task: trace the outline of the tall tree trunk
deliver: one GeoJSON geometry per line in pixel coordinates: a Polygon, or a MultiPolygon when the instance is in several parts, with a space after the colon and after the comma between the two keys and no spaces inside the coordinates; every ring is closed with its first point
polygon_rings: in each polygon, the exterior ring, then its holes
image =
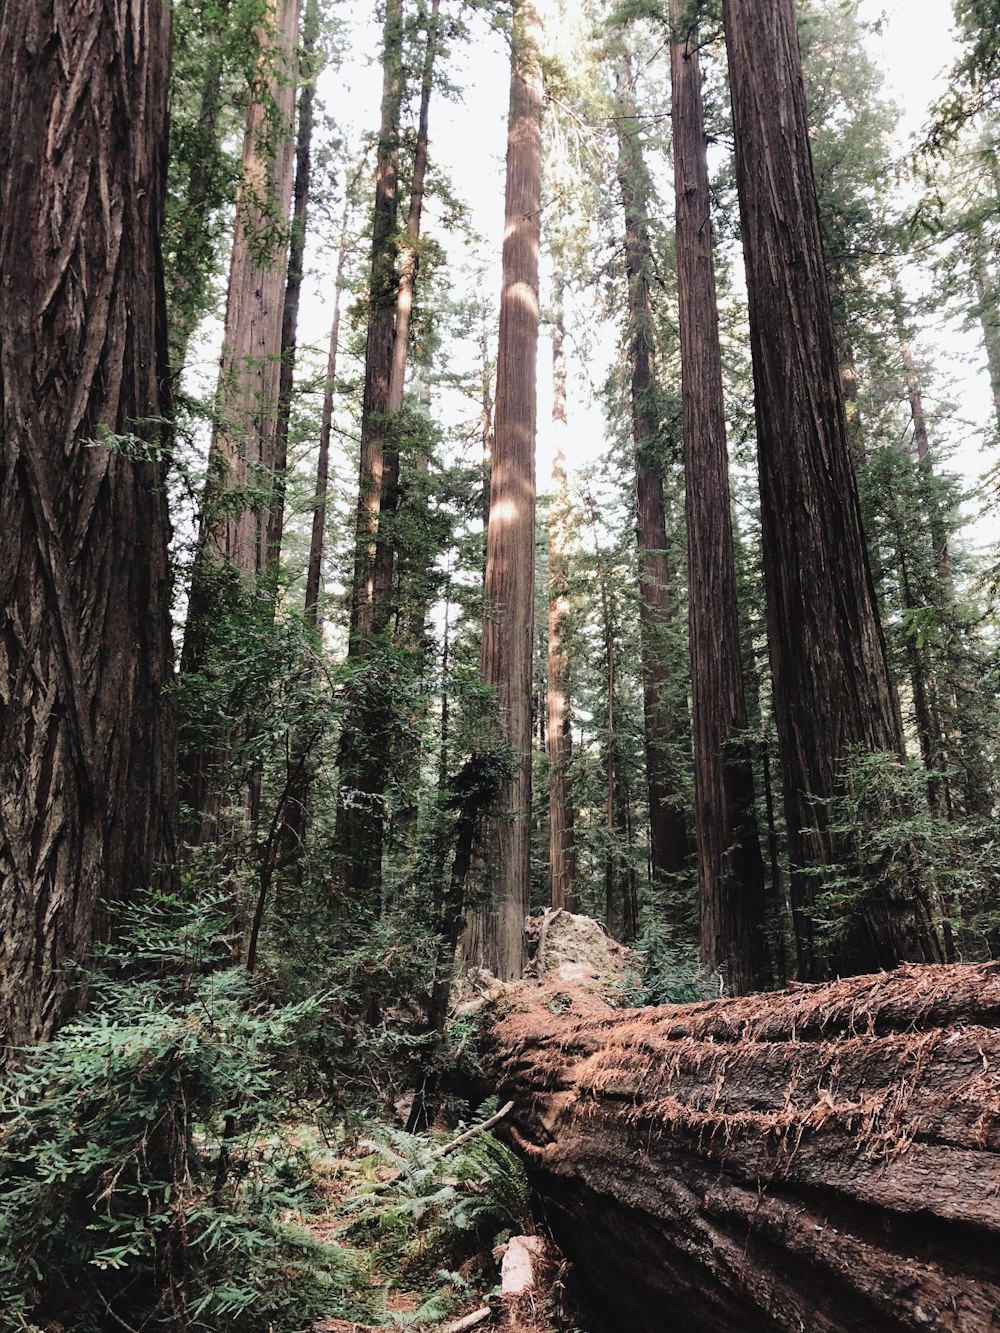
{"type": "Polygon", "coordinates": [[[567,772],[573,750],[569,702],[569,661],[564,639],[569,609],[568,570],[568,495],[564,441],[566,429],[566,368],[564,344],[563,289],[562,278],[557,278],[552,338],[553,370],[553,399],[552,418],[556,436],[553,460],[549,526],[549,602],[547,656],[547,737],[549,772],[549,858],[551,906],[572,911],[576,908],[574,879],[573,816],[567,772]]]}
{"type": "MultiPolygon", "coordinates": [[[[287,272],[287,222],[291,198],[295,88],[294,74],[299,12],[298,0],[269,0],[267,30],[261,36],[268,95],[248,108],[244,135],[242,173],[237,202],[218,393],[218,414],[209,454],[209,466],[192,577],[182,659],[184,673],[200,670],[212,657],[215,630],[230,601],[241,596],[247,583],[266,572],[268,552],[268,520],[272,505],[276,456],[282,322],[287,272]]],[[[191,748],[183,759],[182,782],[186,801],[198,815],[189,835],[197,840],[213,835],[219,801],[211,768],[225,760],[226,752],[206,753],[191,748]]]]}
{"type": "MultiPolygon", "coordinates": [[[[904,650],[912,693],[914,718],[921,755],[928,774],[928,794],[932,810],[950,817],[951,805],[948,780],[943,774],[945,767],[940,723],[932,706],[931,683],[928,678],[928,671],[915,634],[904,626],[904,650]]],[[[904,605],[912,609],[919,603],[910,579],[906,537],[900,519],[894,514],[893,531],[896,547],[895,553],[904,605]]]]}
{"type": "Polygon", "coordinates": [[[628,348],[635,457],[640,588],[640,629],[652,876],[654,886],[683,869],[688,851],[686,821],[669,775],[671,746],[682,728],[672,709],[670,672],[667,659],[669,632],[676,615],[674,587],[668,561],[662,460],[657,449],[660,433],[656,403],[655,340],[649,282],[653,259],[647,209],[648,178],[638,137],[630,72],[625,61],[615,77],[621,115],[616,122],[619,144],[618,173],[624,206],[626,271],[628,283],[628,348]]]}
{"type": "Polygon", "coordinates": [[[166,318],[160,244],[165,188],[169,10],[158,0],[115,0],[96,6],[38,2],[0,6],[0,364],[0,897],[0,1043],[12,1046],[47,1038],[66,1011],[70,964],[83,961],[92,937],[98,901],[123,899],[149,887],[176,844],[175,743],[171,697],[170,583],[164,458],[170,443],[166,318]]]}
{"type": "Polygon", "coordinates": [[[360,459],[355,559],[351,602],[350,655],[363,655],[371,649],[375,610],[374,591],[376,552],[387,432],[395,330],[397,281],[396,270],[397,244],[399,125],[405,82],[403,66],[403,0],[387,0],[383,36],[383,84],[373,220],[360,459]]]}
{"type": "Polygon", "coordinates": [[[321,420],[314,503],[304,603],[304,614],[314,629],[319,625],[319,600],[322,566],[325,542],[326,508],[328,485],[330,444],[333,420],[335,385],[338,355],[343,271],[346,251],[348,204],[345,200],[334,288],[334,301],[321,420]]]}
{"type": "Polygon", "coordinates": [[[753,777],[746,735],[747,717],[740,649],[722,374],[712,242],[709,181],[696,31],[681,32],[682,0],[671,0],[671,17],[675,27],[671,49],[677,264],[681,353],[686,500],[692,711],[702,962],[722,974],[733,994],[764,988],[772,978],[765,929],[764,871],[755,816],[753,777]]]}
{"type": "Polygon", "coordinates": [[[466,940],[466,959],[489,967],[501,980],[519,977],[524,961],[523,924],[530,902],[531,768],[531,700],[534,628],[536,363],[539,318],[538,271],[540,242],[542,78],[539,58],[540,20],[531,0],[517,0],[514,9],[505,204],[505,227],[485,583],[485,607],[481,656],[482,680],[497,691],[499,741],[511,749],[514,771],[486,831],[490,902],[471,914],[466,940]]]}
{"type": "Polygon", "coordinates": [[[1000,430],[1000,298],[997,280],[990,271],[987,244],[980,227],[974,234],[972,240],[972,277],[976,300],[976,313],[981,326],[997,426],[1000,430]]]}
{"type": "Polygon", "coordinates": [[[319,71],[314,67],[319,28],[318,0],[306,0],[300,60],[300,82],[301,86],[296,144],[291,228],[289,238],[287,275],[282,316],[277,426],[276,431],[274,473],[274,496],[268,520],[268,565],[273,569],[280,561],[284,516],[288,444],[296,359],[298,319],[303,278],[312,164],[311,155],[314,119],[315,81],[319,71]]]}
{"type": "MultiPolygon", "coordinates": [[[[374,648],[375,620],[375,572],[395,326],[399,131],[401,105],[404,89],[402,0],[387,0],[383,36],[383,85],[374,206],[359,470],[359,483],[348,656],[356,663],[371,657],[374,648]]],[[[389,743],[387,701],[369,661],[349,685],[339,751],[339,782],[335,836],[337,881],[348,896],[374,910],[379,909],[384,832],[384,752],[389,743]]]]}
{"type": "Polygon", "coordinates": [[[615,650],[615,603],[597,531],[596,504],[589,492],[584,498],[585,508],[592,535],[600,598],[605,687],[604,741],[602,747],[604,775],[604,825],[605,835],[604,858],[604,923],[609,935],[619,939],[615,934],[615,899],[621,897],[623,926],[628,913],[626,907],[627,890],[622,873],[618,816],[621,804],[616,792],[619,781],[617,710],[617,681],[615,650]]]}
{"type": "MultiPolygon", "coordinates": [[[[400,499],[400,451],[404,394],[409,348],[411,319],[419,265],[419,244],[429,145],[429,112],[439,34],[439,0],[432,0],[429,16],[425,16],[427,35],[421,79],[421,90],[408,213],[399,260],[395,299],[394,330],[382,446],[382,467],[377,536],[372,576],[372,631],[377,638],[386,634],[393,624],[399,600],[397,585],[405,561],[401,562],[397,522],[400,499]]],[[[399,756],[397,716],[387,701],[379,701],[364,730],[370,739],[377,736],[368,777],[371,801],[381,811],[380,799],[388,788],[390,770],[395,770],[399,756]]],[[[406,738],[418,741],[409,751],[419,761],[419,732],[406,738]]],[[[385,819],[380,836],[385,847],[385,819]]]]}
{"type": "Polygon", "coordinates": [[[843,767],[853,748],[903,754],[902,725],[890,677],[850,458],[828,289],[823,264],[793,0],[777,0],[766,6],[751,0],[724,0],[743,238],[746,260],[756,401],[764,561],[775,714],[780,744],[799,973],[801,979],[887,967],[902,958],[935,959],[940,953],[929,895],[916,876],[885,874],[874,882],[834,945],[822,947],[815,934],[814,902],[826,884],[824,868],[845,864],[860,871],[851,840],[831,832],[828,801],[842,791],[843,767]]]}
{"type": "Polygon", "coordinates": [[[403,408],[410,328],[419,262],[419,244],[429,145],[429,111],[439,34],[439,0],[432,0],[427,26],[427,36],[421,82],[421,92],[412,175],[411,191],[404,240],[401,250],[396,298],[394,334],[387,406],[388,419],[384,450],[380,506],[380,536],[376,552],[374,578],[374,625],[377,632],[385,629],[392,617],[392,589],[398,541],[393,528],[399,504],[400,461],[399,415],[403,408]]]}

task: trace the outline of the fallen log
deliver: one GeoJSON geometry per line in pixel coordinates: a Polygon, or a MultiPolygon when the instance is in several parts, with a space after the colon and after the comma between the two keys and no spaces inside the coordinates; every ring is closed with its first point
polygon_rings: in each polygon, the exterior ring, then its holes
{"type": "Polygon", "coordinates": [[[509,1011],[489,1029],[487,1056],[503,1099],[515,1102],[502,1131],[522,1153],[556,1241],[573,1265],[593,1333],[789,1329],[822,1333],[921,1328],[977,1333],[1000,1325],[1000,965],[904,966],[893,972],[769,994],[644,1010],[614,1010],[592,993],[557,982],[508,994],[509,1011]]]}

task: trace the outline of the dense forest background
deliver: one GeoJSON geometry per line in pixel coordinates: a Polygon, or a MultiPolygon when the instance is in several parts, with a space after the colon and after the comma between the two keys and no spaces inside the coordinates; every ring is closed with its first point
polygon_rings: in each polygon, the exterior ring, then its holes
{"type": "Polygon", "coordinates": [[[299,1329],[316,1316],[381,1319],[388,1288],[420,1291],[409,1322],[435,1328],[471,1297],[473,1257],[528,1216],[527,1187],[506,1147],[481,1134],[444,1162],[432,1133],[490,1111],[470,1015],[455,1015],[455,988],[520,977],[529,961],[524,918],[548,908],[589,914],[636,953],[623,1004],[676,1003],[878,971],[904,961],[985,962],[1000,950],[998,807],[1000,352],[1000,12],[994,0],[955,0],[955,62],[915,134],[904,140],[856,0],[621,0],[386,0],[374,10],[312,0],[117,0],[104,6],[0,3],[0,449],[0,1014],[6,1075],[0,1121],[0,1315],[12,1329],[299,1329]],[[355,1162],[336,1230],[327,1190],[355,1162]]]}

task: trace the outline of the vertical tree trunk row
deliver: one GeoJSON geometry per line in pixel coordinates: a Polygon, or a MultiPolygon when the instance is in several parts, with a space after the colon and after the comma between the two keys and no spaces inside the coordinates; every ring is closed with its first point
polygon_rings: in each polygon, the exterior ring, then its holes
{"type": "Polygon", "coordinates": [[[630,71],[625,61],[615,76],[621,115],[617,122],[619,146],[618,173],[624,208],[626,272],[628,284],[628,347],[636,479],[637,532],[640,590],[640,629],[652,875],[654,886],[683,869],[688,850],[685,817],[669,775],[671,747],[682,727],[672,712],[668,658],[670,630],[676,615],[675,590],[668,560],[662,461],[657,447],[661,430],[656,407],[655,342],[649,283],[653,263],[647,204],[648,179],[638,138],[630,71]]]}
{"type": "Polygon", "coordinates": [[[374,208],[362,416],[355,560],[351,601],[350,654],[363,656],[370,649],[375,617],[374,581],[388,415],[396,314],[399,123],[405,80],[403,66],[403,0],[387,0],[383,40],[383,85],[374,208]]]}
{"type": "Polygon", "coordinates": [[[219,383],[218,418],[212,441],[196,571],[193,577],[189,622],[197,634],[200,608],[199,575],[223,560],[244,575],[260,575],[267,568],[267,529],[273,494],[278,427],[281,335],[287,274],[288,219],[293,185],[295,71],[299,15],[299,0],[272,0],[268,10],[269,28],[263,40],[267,95],[248,109],[227,294],[226,320],[219,383]],[[226,492],[236,492],[237,504],[222,503],[226,492]]]}
{"type": "Polygon", "coordinates": [[[799,975],[802,979],[888,967],[901,959],[936,959],[939,953],[929,893],[914,875],[883,874],[851,909],[836,942],[825,948],[817,938],[813,908],[827,867],[857,865],[852,842],[831,832],[829,801],[841,790],[852,749],[903,754],[901,721],[889,673],[850,458],[830,304],[823,263],[793,0],[777,0],[766,7],[749,0],[725,0],[724,10],[736,144],[736,161],[748,286],[756,403],[765,575],[775,714],[781,751],[799,975]]]}
{"type": "Polygon", "coordinates": [[[326,509],[328,487],[330,446],[333,423],[335,387],[338,357],[343,270],[345,261],[347,236],[348,205],[345,200],[334,286],[334,301],[321,418],[314,502],[304,601],[305,617],[315,629],[319,623],[319,600],[323,558],[325,546],[326,509]]]}
{"type": "Polygon", "coordinates": [[[173,859],[176,829],[175,762],[171,697],[170,586],[165,478],[169,405],[165,306],[160,244],[165,187],[169,13],[159,0],[111,0],[99,6],[38,2],[0,7],[0,398],[0,1045],[19,1044],[49,1037],[66,1009],[71,962],[82,962],[92,937],[98,902],[124,899],[154,882],[157,862],[173,859]]]}
{"type": "Polygon", "coordinates": [[[267,529],[268,565],[273,569],[280,560],[284,521],[288,445],[295,372],[299,311],[303,278],[312,167],[312,139],[314,124],[315,82],[318,72],[314,66],[319,25],[318,0],[306,0],[303,25],[300,78],[301,87],[295,149],[295,168],[286,283],[282,317],[274,473],[274,491],[267,529]]]}
{"type": "MultiPolygon", "coordinates": [[[[267,569],[269,524],[275,497],[283,317],[287,276],[288,220],[293,181],[295,75],[299,14],[299,0],[270,0],[260,46],[266,95],[252,103],[247,112],[229,276],[215,426],[211,442],[190,591],[182,658],[184,674],[199,671],[212,659],[219,621],[267,569]]],[[[216,749],[189,748],[182,756],[182,787],[185,801],[195,813],[186,835],[195,842],[216,836],[220,800],[215,769],[227,759],[227,743],[216,749]]]]}
{"type": "Polygon", "coordinates": [[[681,344],[692,713],[702,962],[723,975],[732,994],[764,988],[772,978],[765,931],[764,871],[755,816],[753,778],[746,738],[746,709],[740,649],[722,374],[712,242],[709,181],[696,33],[681,33],[681,0],[672,0],[673,41],[671,46],[672,100],[680,340],[681,344]]]}
{"type": "Polygon", "coordinates": [[[377,911],[380,905],[382,856],[384,841],[384,752],[388,744],[387,703],[372,658],[376,628],[375,575],[395,325],[398,192],[399,123],[404,89],[402,0],[387,0],[383,34],[383,83],[373,222],[356,524],[348,656],[360,669],[349,682],[338,759],[339,775],[335,837],[338,882],[345,892],[377,911]]]}
{"type": "Polygon", "coordinates": [[[401,249],[395,307],[394,333],[387,404],[388,417],[383,460],[379,519],[380,535],[376,551],[374,577],[374,630],[380,633],[391,621],[393,580],[398,542],[393,527],[399,504],[400,463],[400,414],[403,407],[411,321],[419,262],[419,245],[429,146],[429,111],[439,34],[439,0],[433,0],[428,19],[410,197],[404,239],[401,249]]]}

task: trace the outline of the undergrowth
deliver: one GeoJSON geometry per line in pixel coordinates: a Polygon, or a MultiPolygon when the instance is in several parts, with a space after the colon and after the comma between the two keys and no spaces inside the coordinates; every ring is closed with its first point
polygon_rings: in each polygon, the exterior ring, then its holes
{"type": "Polygon", "coordinates": [[[277,1066],[317,1016],[318,1001],[275,1007],[244,969],[225,966],[226,915],[219,899],[192,909],[173,898],[159,897],[133,915],[115,951],[106,951],[90,979],[87,1013],[62,1027],[54,1040],[28,1053],[0,1095],[0,1322],[6,1328],[68,1327],[81,1333],[112,1328],[177,1331],[293,1329],[344,1301],[352,1281],[349,1258],[340,1248],[318,1240],[297,1220],[312,1207],[310,1168],[281,1132],[289,1107],[277,1066]]]}
{"type": "Polygon", "coordinates": [[[101,1333],[111,1329],[203,1333],[298,1333],[323,1317],[432,1329],[494,1287],[498,1275],[492,1249],[512,1233],[532,1229],[527,1182],[516,1157],[485,1132],[454,1145],[433,1134],[413,1135],[369,1121],[359,1147],[357,1119],[313,1106],[308,1124],[302,1084],[292,1072],[334,1042],[340,1008],[327,995],[281,1005],[268,996],[275,987],[230,964],[228,902],[219,896],[192,906],[173,896],[157,896],[132,911],[115,947],[101,950],[86,978],[86,1009],[43,1045],[26,1052],[0,1092],[0,1326],[28,1333],[101,1333]],[[332,1203],[329,1189],[334,1168],[340,1179],[332,1203]]]}
{"type": "Polygon", "coordinates": [[[342,1240],[370,1257],[373,1283],[385,1300],[394,1289],[418,1294],[415,1311],[395,1317],[398,1323],[432,1329],[470,1299],[473,1293],[488,1291],[497,1281],[492,1251],[514,1234],[532,1229],[528,1183],[515,1154],[488,1132],[450,1148],[435,1135],[412,1135],[384,1124],[358,1146],[368,1154],[347,1164],[347,1192],[338,1211],[342,1240]]]}

